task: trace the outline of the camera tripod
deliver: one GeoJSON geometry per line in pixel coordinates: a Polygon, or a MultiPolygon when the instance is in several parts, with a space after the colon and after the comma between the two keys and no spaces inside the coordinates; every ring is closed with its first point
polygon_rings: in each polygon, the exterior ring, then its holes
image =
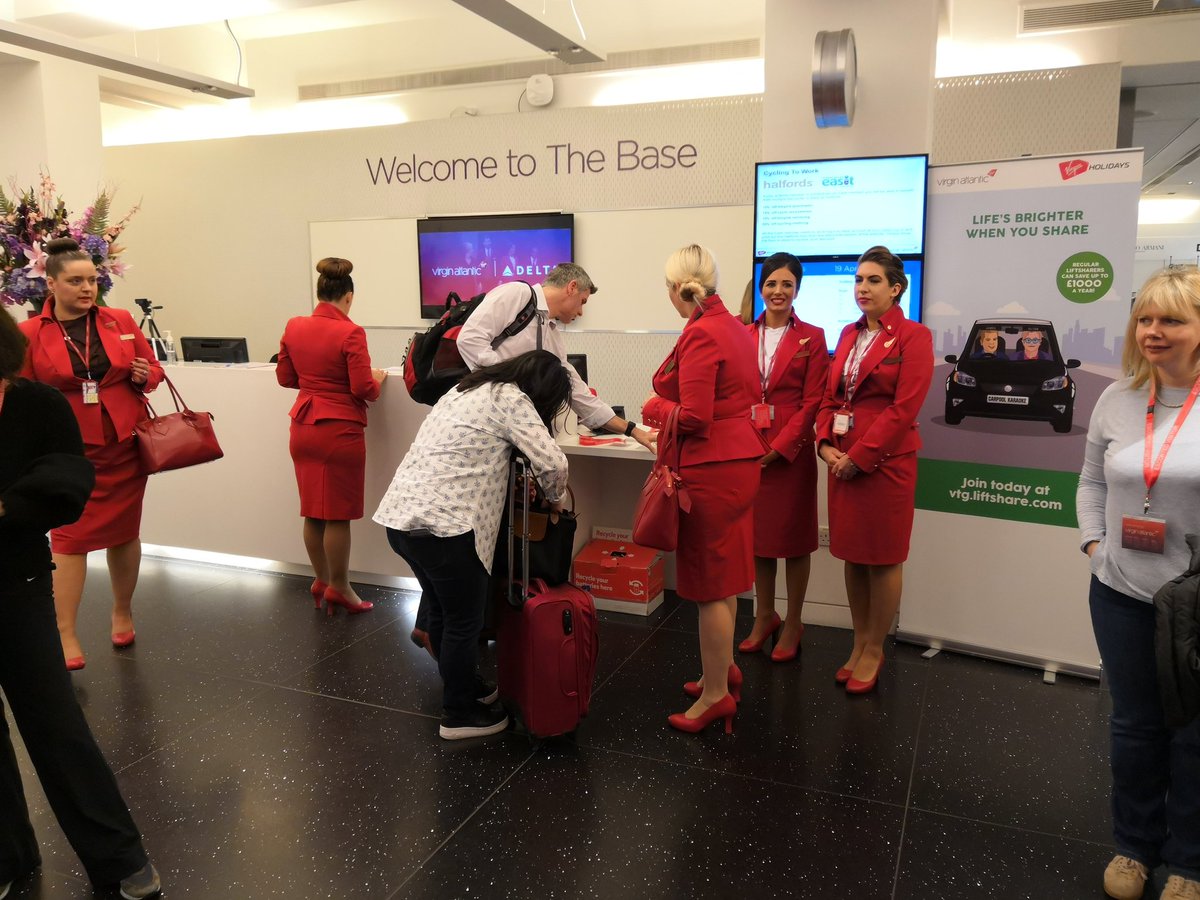
{"type": "Polygon", "coordinates": [[[154,319],[154,310],[162,310],[162,305],[153,305],[149,299],[139,298],[134,300],[144,313],[137,327],[145,332],[158,360],[162,362],[168,362],[167,344],[154,319]]]}

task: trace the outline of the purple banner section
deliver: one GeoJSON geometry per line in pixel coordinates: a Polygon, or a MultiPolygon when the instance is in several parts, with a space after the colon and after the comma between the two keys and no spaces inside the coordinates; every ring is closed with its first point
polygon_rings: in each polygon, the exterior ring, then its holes
{"type": "Polygon", "coordinates": [[[512,281],[540,282],[557,263],[570,261],[572,237],[569,229],[541,229],[537,230],[500,230],[428,233],[419,235],[419,251],[422,307],[440,307],[452,290],[464,299],[485,292],[502,283],[512,281]]]}

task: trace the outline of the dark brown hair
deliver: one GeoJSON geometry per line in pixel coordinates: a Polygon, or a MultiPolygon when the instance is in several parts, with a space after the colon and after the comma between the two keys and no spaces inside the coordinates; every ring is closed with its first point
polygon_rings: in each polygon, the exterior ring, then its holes
{"type": "Polygon", "coordinates": [[[350,276],[354,266],[349,260],[333,257],[321,259],[316,265],[316,269],[320,274],[317,284],[317,296],[320,301],[337,301],[347,294],[353,292],[354,288],[353,280],[350,276]]]}
{"type": "Polygon", "coordinates": [[[572,390],[570,378],[561,360],[554,354],[546,350],[533,350],[493,365],[474,370],[463,378],[457,386],[457,391],[465,393],[483,385],[497,383],[514,383],[529,397],[548,431],[553,434],[553,420],[560,411],[566,407],[570,399],[572,390]]]}
{"type": "Polygon", "coordinates": [[[894,302],[898,303],[908,287],[908,279],[904,272],[904,265],[902,260],[891,252],[887,247],[881,245],[870,248],[860,256],[858,263],[870,262],[879,265],[883,270],[889,285],[899,285],[901,289],[894,299],[894,302]]]}
{"type": "Polygon", "coordinates": [[[27,340],[12,317],[7,311],[0,310],[0,379],[10,379],[18,373],[22,367],[25,359],[27,340]]]}
{"type": "Polygon", "coordinates": [[[48,256],[45,266],[47,276],[51,278],[57,278],[68,263],[76,261],[91,261],[91,256],[80,248],[79,244],[73,238],[56,238],[46,243],[45,250],[48,256]]]}
{"type": "Polygon", "coordinates": [[[803,276],[803,268],[799,259],[791,253],[780,252],[772,255],[764,260],[758,282],[758,289],[760,293],[767,280],[776,270],[786,268],[795,278],[798,289],[803,276]]]}

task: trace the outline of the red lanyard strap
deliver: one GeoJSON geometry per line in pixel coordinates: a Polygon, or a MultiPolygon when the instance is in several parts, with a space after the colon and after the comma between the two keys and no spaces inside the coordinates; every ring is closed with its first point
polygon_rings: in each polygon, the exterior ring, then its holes
{"type": "Polygon", "coordinates": [[[1156,387],[1152,380],[1146,416],[1143,470],[1146,487],[1146,495],[1144,503],[1144,513],[1149,511],[1151,490],[1160,476],[1168,451],[1192,408],[1200,392],[1200,378],[1197,378],[1187,398],[1179,412],[1156,458],[1153,457],[1153,441],[1154,425],[1153,420],[1156,403],[1156,387]]]}
{"type": "Polygon", "coordinates": [[[68,347],[81,361],[87,374],[87,379],[91,381],[90,361],[91,317],[87,314],[85,324],[85,348],[82,354],[80,352],[74,340],[70,337],[61,321],[58,321],[58,324],[68,347]]]}

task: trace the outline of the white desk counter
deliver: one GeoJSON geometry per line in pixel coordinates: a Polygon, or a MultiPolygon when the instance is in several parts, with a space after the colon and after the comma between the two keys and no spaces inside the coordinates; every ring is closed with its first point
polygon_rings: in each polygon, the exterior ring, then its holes
{"type": "MultiPolygon", "coordinates": [[[[211,412],[225,456],[218,462],[152,476],[146,494],[141,535],[148,552],[200,556],[196,551],[249,557],[257,567],[301,573],[310,571],[302,540],[294,471],[288,451],[289,411],[298,392],[278,386],[273,365],[184,364],[168,366],[166,370],[191,408],[211,412]]],[[[380,399],[370,406],[367,434],[364,518],[353,523],[351,567],[355,580],[376,584],[414,586],[409,569],[387,544],[384,529],[369,520],[429,409],[412,401],[395,373],[385,382],[380,399]]],[[[636,498],[652,463],[652,455],[630,438],[615,446],[581,447],[576,435],[563,435],[558,442],[569,456],[579,522],[576,551],[586,543],[593,525],[630,528],[636,498]]],[[[164,386],[150,396],[158,413],[172,412],[170,397],[164,386]]],[[[673,566],[667,568],[673,586],[673,566]]]]}

